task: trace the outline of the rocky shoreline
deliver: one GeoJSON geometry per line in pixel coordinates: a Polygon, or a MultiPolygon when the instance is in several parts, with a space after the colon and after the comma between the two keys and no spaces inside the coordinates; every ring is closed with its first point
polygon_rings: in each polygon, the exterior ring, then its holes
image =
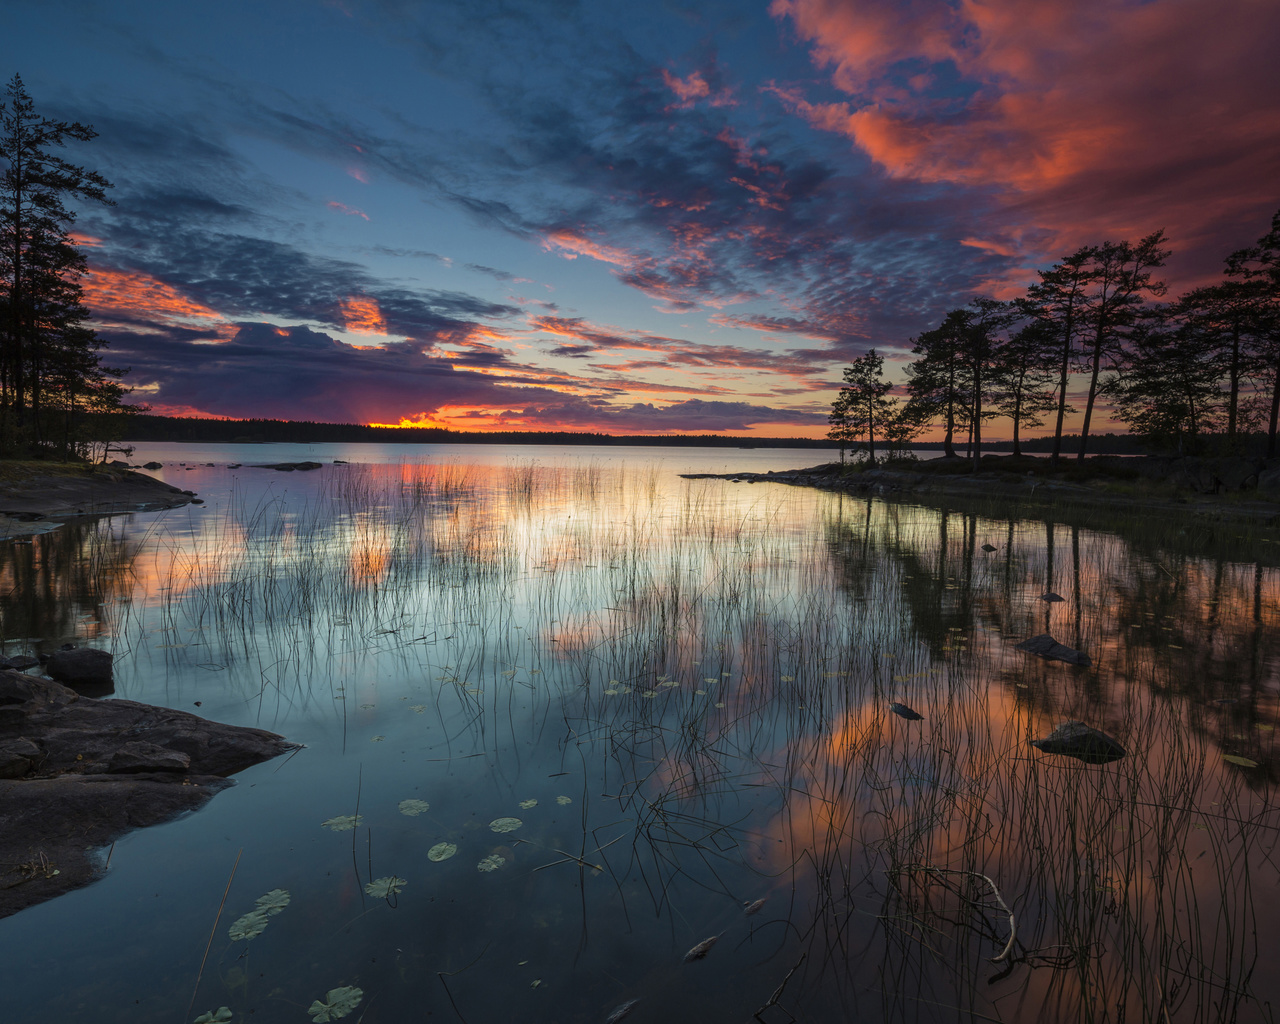
{"type": "Polygon", "coordinates": [[[0,668],[0,918],[94,881],[106,872],[105,848],[127,832],[163,822],[202,806],[218,791],[234,784],[227,776],[298,747],[272,732],[212,722],[186,712],[119,699],[101,700],[76,691],[110,692],[110,653],[83,648],[65,651],[62,665],[56,654],[45,663],[48,672],[76,682],[74,687],[11,668],[0,668]]]}
{"type": "Polygon", "coordinates": [[[0,479],[0,540],[47,532],[69,519],[154,511],[201,503],[193,491],[177,488],[148,475],[118,466],[72,467],[47,467],[29,463],[5,467],[7,471],[0,479]]]}
{"type": "Polygon", "coordinates": [[[1181,516],[1205,516],[1209,518],[1280,526],[1280,460],[1136,458],[1099,457],[1088,461],[1098,473],[1093,479],[1072,480],[1083,473],[1069,464],[1063,474],[1048,474],[1046,460],[1036,460],[1033,471],[1023,471],[1030,463],[1024,458],[985,456],[980,473],[969,472],[969,460],[933,460],[927,463],[903,463],[863,468],[834,462],[804,469],[760,473],[682,474],[685,479],[720,479],[743,483],[778,483],[905,501],[951,498],[984,502],[1004,501],[1031,508],[1105,508],[1181,516]],[[1154,486],[1158,493],[1126,493],[1116,486],[1146,482],[1154,486]]]}

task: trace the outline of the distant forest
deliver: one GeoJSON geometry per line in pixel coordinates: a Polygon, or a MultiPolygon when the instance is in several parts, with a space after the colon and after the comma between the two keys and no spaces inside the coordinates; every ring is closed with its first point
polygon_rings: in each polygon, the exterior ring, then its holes
{"type": "MultiPolygon", "coordinates": [[[[824,438],[736,437],[709,434],[687,435],[612,435],[603,433],[538,431],[462,432],[439,428],[398,428],[335,423],[265,419],[232,420],[140,414],[129,418],[124,427],[126,442],[283,443],[327,443],[540,445],[566,445],[837,449],[840,442],[824,438]]],[[[1110,454],[1132,454],[1143,450],[1135,437],[1108,433],[1090,438],[1091,451],[1110,454]]],[[[1028,452],[1047,452],[1052,449],[1053,437],[1022,441],[1021,448],[1028,452]]],[[[1011,441],[983,442],[983,451],[1010,451],[1011,441]]],[[[1075,434],[1063,437],[1064,451],[1074,452],[1080,440],[1075,434]]],[[[940,443],[916,442],[910,447],[921,450],[941,447],[940,443]]]]}

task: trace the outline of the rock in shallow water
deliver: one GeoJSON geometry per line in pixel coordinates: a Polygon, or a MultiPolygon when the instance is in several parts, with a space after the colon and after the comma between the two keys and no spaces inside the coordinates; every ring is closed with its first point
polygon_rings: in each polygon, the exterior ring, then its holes
{"type": "Polygon", "coordinates": [[[1126,752],[1122,745],[1112,737],[1079,721],[1070,721],[1058,726],[1046,739],[1030,741],[1032,745],[1046,753],[1069,756],[1091,764],[1105,764],[1125,757],[1126,752]]]}
{"type": "Polygon", "coordinates": [[[59,650],[50,656],[44,670],[55,680],[68,686],[105,687],[113,684],[112,655],[107,651],[91,648],[75,648],[67,650],[59,650]]]}
{"type": "Polygon", "coordinates": [[[1050,660],[1059,660],[1072,664],[1087,666],[1091,666],[1091,660],[1088,655],[1060,643],[1055,640],[1051,635],[1046,633],[1035,636],[1016,645],[1016,649],[1037,655],[1050,660]]]}

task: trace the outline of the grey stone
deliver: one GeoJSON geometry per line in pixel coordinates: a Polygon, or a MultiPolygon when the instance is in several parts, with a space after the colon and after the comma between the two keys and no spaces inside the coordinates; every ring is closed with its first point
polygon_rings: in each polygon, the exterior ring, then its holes
{"type": "Polygon", "coordinates": [[[163,747],[157,744],[138,741],[133,741],[122,745],[112,756],[108,764],[109,771],[116,774],[123,773],[150,771],[188,771],[191,763],[190,755],[163,747]]]}
{"type": "Polygon", "coordinates": [[[36,744],[25,738],[21,737],[0,743],[0,779],[20,778],[28,774],[42,759],[42,752],[36,744]]]}
{"type": "Polygon", "coordinates": [[[37,657],[30,655],[19,655],[0,660],[0,668],[8,668],[18,670],[23,670],[37,666],[41,663],[37,657]]]}

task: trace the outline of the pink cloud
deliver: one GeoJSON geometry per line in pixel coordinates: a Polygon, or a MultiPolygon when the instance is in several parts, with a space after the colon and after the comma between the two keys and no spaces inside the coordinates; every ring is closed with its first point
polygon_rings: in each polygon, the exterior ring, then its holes
{"type": "Polygon", "coordinates": [[[328,208],[336,210],[346,215],[353,216],[357,216],[369,222],[369,216],[358,208],[350,207],[340,202],[330,200],[327,204],[328,208]]]}
{"type": "Polygon", "coordinates": [[[892,177],[995,190],[1011,220],[1044,228],[1035,257],[1054,256],[1079,243],[1140,235],[1165,226],[1177,250],[1199,249],[1214,260],[1256,235],[1277,202],[1276,180],[1280,180],[1280,73],[1274,43],[1280,36],[1280,6],[1268,0],[1243,0],[1226,10],[1217,0],[1104,0],[1085,6],[1026,0],[963,0],[959,3],[889,0],[774,0],[770,10],[811,44],[813,60],[850,99],[842,102],[812,102],[796,89],[773,89],[792,110],[820,129],[844,134],[892,177]]]}

